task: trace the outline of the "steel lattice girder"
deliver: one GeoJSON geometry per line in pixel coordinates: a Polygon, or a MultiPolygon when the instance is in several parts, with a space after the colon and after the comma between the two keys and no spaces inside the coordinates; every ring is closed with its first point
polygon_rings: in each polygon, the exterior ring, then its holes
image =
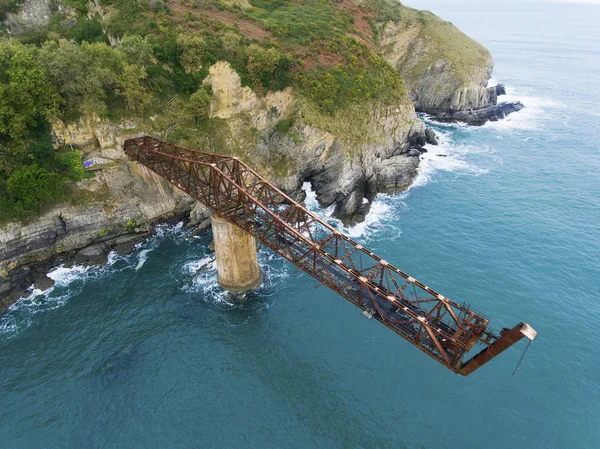
{"type": "Polygon", "coordinates": [[[489,328],[489,320],[466,305],[454,302],[398,269],[327,224],[263,178],[236,157],[218,155],[172,145],[147,136],[125,141],[125,150],[128,156],[155,172],[219,215],[251,234],[261,242],[357,306],[454,372],[467,375],[525,336],[531,340],[535,337],[535,331],[524,323],[497,335],[489,328]],[[466,363],[463,359],[476,343],[484,348],[466,363]]]}

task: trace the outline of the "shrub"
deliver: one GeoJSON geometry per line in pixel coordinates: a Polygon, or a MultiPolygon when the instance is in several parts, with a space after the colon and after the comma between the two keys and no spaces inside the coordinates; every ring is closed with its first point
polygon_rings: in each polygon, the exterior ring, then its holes
{"type": "Polygon", "coordinates": [[[24,166],[13,173],[8,179],[6,183],[6,188],[10,199],[19,206],[22,211],[26,213],[33,213],[38,211],[43,206],[53,201],[58,199],[64,195],[63,180],[59,174],[50,172],[34,164],[35,165],[24,166]]]}
{"type": "Polygon", "coordinates": [[[126,224],[126,228],[128,232],[132,233],[134,232],[137,225],[135,220],[130,218],[127,222],[126,224]]]}
{"type": "Polygon", "coordinates": [[[115,92],[122,95],[125,102],[126,110],[134,110],[139,111],[144,109],[149,103],[152,97],[146,90],[142,83],[142,81],[146,79],[147,74],[144,68],[133,64],[129,64],[124,66],[118,82],[118,87],[115,92]]]}
{"type": "Polygon", "coordinates": [[[405,91],[401,76],[384,61],[377,58],[371,58],[366,65],[358,61],[347,66],[338,66],[327,69],[316,69],[298,76],[298,80],[305,96],[319,107],[321,111],[332,115],[338,110],[357,103],[363,103],[378,100],[388,105],[400,100],[405,91]]]}
{"type": "Polygon", "coordinates": [[[74,181],[78,181],[85,178],[88,173],[85,170],[81,161],[81,156],[78,150],[74,150],[61,153],[57,156],[57,161],[59,166],[61,170],[68,179],[74,181]]]}
{"type": "MultiPolygon", "coordinates": [[[[100,15],[96,14],[91,20],[84,16],[80,16],[72,27],[68,29],[68,32],[64,34],[68,38],[72,39],[78,43],[85,41],[89,43],[98,42],[108,42],[102,28],[100,15]]],[[[87,1],[86,3],[86,9],[87,7],[87,1]]]]}
{"type": "Polygon", "coordinates": [[[210,108],[211,96],[205,89],[201,88],[191,95],[186,105],[186,115],[198,121],[199,120],[207,119],[210,114],[210,108]]]}
{"type": "Polygon", "coordinates": [[[249,77],[254,88],[258,90],[262,90],[262,88],[273,90],[278,90],[284,88],[288,83],[288,78],[291,62],[287,57],[283,57],[276,48],[271,48],[266,49],[256,44],[252,44],[246,49],[247,61],[246,65],[249,77]]]}
{"type": "Polygon", "coordinates": [[[180,64],[188,71],[192,71],[200,69],[202,66],[203,59],[206,51],[206,45],[204,39],[200,36],[196,34],[180,34],[177,38],[177,44],[180,50],[180,64]]]}
{"type": "Polygon", "coordinates": [[[283,134],[286,134],[293,127],[294,123],[294,119],[292,118],[290,119],[285,119],[281,120],[276,124],[275,129],[277,131],[283,134]]]}
{"type": "Polygon", "coordinates": [[[230,32],[226,32],[222,37],[223,50],[233,56],[237,56],[240,51],[240,49],[242,38],[240,35],[230,32]]]}

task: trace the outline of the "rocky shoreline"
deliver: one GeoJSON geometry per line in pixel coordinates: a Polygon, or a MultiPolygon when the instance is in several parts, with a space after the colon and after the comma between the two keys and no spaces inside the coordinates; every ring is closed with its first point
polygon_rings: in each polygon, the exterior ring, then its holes
{"type": "MultiPolygon", "coordinates": [[[[149,230],[139,233],[127,234],[106,238],[100,238],[90,245],[65,253],[58,253],[48,258],[16,266],[14,269],[2,273],[3,280],[0,285],[0,312],[22,298],[28,297],[31,293],[31,285],[35,289],[44,291],[51,287],[55,282],[46,275],[53,269],[61,265],[71,266],[76,265],[90,266],[104,264],[108,259],[109,253],[126,254],[132,251],[136,245],[143,242],[151,235],[153,231],[149,230]]],[[[170,222],[160,220],[156,224],[170,222]]],[[[177,218],[184,219],[185,215],[177,218]]]]}
{"type": "MultiPolygon", "coordinates": [[[[376,137],[353,146],[332,133],[303,122],[295,99],[290,91],[272,92],[263,97],[242,86],[238,74],[226,63],[218,63],[211,67],[207,80],[213,91],[211,115],[224,120],[229,130],[223,132],[233,141],[243,139],[245,130],[252,126],[257,130],[258,139],[251,151],[241,154],[254,168],[296,199],[303,200],[302,183],[310,181],[322,207],[335,206],[335,215],[347,224],[362,221],[377,193],[399,191],[409,186],[415,176],[424,144],[436,142],[432,130],[427,131],[410,104],[373,109],[369,122],[376,137]],[[292,118],[294,136],[275,130],[279,121],[292,118]],[[283,156],[292,163],[285,170],[277,169],[276,163],[283,156]]],[[[10,223],[0,228],[0,308],[6,307],[21,297],[32,284],[40,286],[47,285],[46,272],[56,265],[68,261],[83,264],[103,263],[110,251],[126,252],[149,235],[154,225],[171,220],[185,221],[191,226],[207,227],[209,214],[208,210],[155,174],[137,163],[129,161],[123,151],[124,139],[144,133],[133,123],[114,124],[93,116],[72,124],[55,123],[53,130],[57,143],[80,149],[85,158],[96,157],[110,161],[91,178],[73,184],[77,196],[89,198],[80,204],[57,205],[30,223],[10,223]]]]}
{"type": "Polygon", "coordinates": [[[520,102],[502,102],[498,103],[498,97],[506,94],[506,89],[504,85],[498,84],[499,85],[487,88],[486,99],[482,104],[486,104],[483,107],[458,110],[449,109],[445,110],[419,110],[417,107],[418,112],[424,112],[432,114],[437,121],[444,122],[461,122],[473,126],[481,126],[490,121],[497,121],[506,118],[509,114],[522,110],[525,106],[520,102]]]}
{"type": "Polygon", "coordinates": [[[472,126],[481,126],[490,121],[497,121],[506,118],[509,114],[522,110],[525,106],[520,102],[503,102],[498,104],[485,107],[480,109],[465,111],[448,112],[440,113],[434,118],[437,120],[443,122],[462,122],[472,126]]]}

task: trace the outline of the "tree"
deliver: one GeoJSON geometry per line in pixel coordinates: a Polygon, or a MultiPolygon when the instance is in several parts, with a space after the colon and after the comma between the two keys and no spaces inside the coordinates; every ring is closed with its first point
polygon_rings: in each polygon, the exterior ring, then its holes
{"type": "Polygon", "coordinates": [[[6,183],[8,193],[12,201],[18,204],[20,209],[27,213],[38,211],[41,207],[50,202],[61,197],[63,193],[63,181],[61,176],[57,173],[50,172],[34,164],[22,167],[13,173],[8,179],[6,183]]]}
{"type": "Polygon", "coordinates": [[[202,66],[203,59],[206,51],[206,45],[204,39],[200,36],[196,34],[180,34],[177,38],[177,44],[181,52],[180,59],[181,64],[187,72],[199,70],[202,66]]]}
{"type": "Polygon", "coordinates": [[[144,67],[151,65],[153,58],[153,52],[151,47],[142,37],[135,35],[125,35],[121,42],[120,49],[125,55],[126,60],[129,64],[133,64],[144,67]]]}
{"type": "Polygon", "coordinates": [[[84,42],[81,46],[72,41],[62,39],[57,42],[51,41],[44,43],[40,52],[41,59],[47,68],[49,78],[61,95],[65,99],[64,116],[68,119],[75,119],[93,112],[103,114],[106,110],[105,98],[106,94],[105,86],[113,84],[115,75],[108,70],[102,70],[103,63],[96,58],[107,57],[100,52],[98,46],[104,46],[108,48],[105,44],[88,44],[84,42]],[[89,51],[92,46],[96,46],[94,51],[89,51]]]}
{"type": "Polygon", "coordinates": [[[268,84],[269,80],[269,75],[272,75],[280,62],[281,56],[278,51],[274,48],[265,49],[256,44],[252,44],[246,49],[247,61],[247,68],[255,89],[268,84]]]}
{"type": "Polygon", "coordinates": [[[209,118],[210,112],[210,108],[211,96],[206,90],[201,88],[190,96],[189,100],[186,106],[186,115],[193,118],[198,121],[209,118]]]}
{"type": "Polygon", "coordinates": [[[223,49],[228,53],[234,56],[237,56],[240,50],[241,41],[242,39],[240,35],[230,32],[226,32],[222,37],[223,49]]]}
{"type": "Polygon", "coordinates": [[[37,49],[33,46],[28,46],[15,42],[0,44],[0,135],[5,135],[15,140],[22,139],[30,128],[36,126],[38,120],[48,119],[56,114],[61,100],[47,79],[46,73],[38,58],[37,49]]]}
{"type": "Polygon", "coordinates": [[[129,64],[124,67],[119,80],[119,88],[117,88],[115,92],[122,95],[125,101],[126,110],[143,110],[148,104],[152,97],[141,83],[147,76],[145,69],[136,65],[129,64]]]}
{"type": "Polygon", "coordinates": [[[127,63],[125,53],[111,47],[104,43],[88,43],[84,41],[81,45],[62,39],[57,42],[53,41],[44,43],[40,53],[43,61],[47,68],[48,77],[65,100],[64,115],[66,119],[75,119],[93,113],[101,115],[107,112],[108,108],[106,102],[108,94],[113,92],[122,96],[127,109],[135,109],[139,106],[143,107],[149,100],[142,83],[146,76],[145,68],[127,63]]]}
{"type": "Polygon", "coordinates": [[[46,121],[57,115],[61,99],[47,78],[47,74],[38,57],[38,50],[33,46],[12,41],[0,43],[0,172],[11,173],[27,156],[27,145],[29,140],[35,138],[41,131],[46,121]]]}

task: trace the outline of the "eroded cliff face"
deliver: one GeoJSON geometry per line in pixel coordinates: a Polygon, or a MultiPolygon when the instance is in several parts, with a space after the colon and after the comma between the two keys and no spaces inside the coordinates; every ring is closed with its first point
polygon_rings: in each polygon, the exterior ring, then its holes
{"type": "Polygon", "coordinates": [[[385,57],[402,75],[407,85],[410,95],[418,110],[433,113],[450,110],[476,109],[487,106],[495,101],[495,94],[490,94],[486,87],[493,69],[493,61],[490,53],[485,47],[464,35],[450,23],[443,21],[432,14],[415,10],[413,20],[405,19],[397,23],[388,21],[379,26],[379,45],[385,57]],[[419,21],[421,15],[425,18],[419,21]]]}
{"type": "MultiPolygon", "coordinates": [[[[291,89],[260,96],[247,87],[242,87],[237,73],[226,62],[219,62],[210,68],[210,74],[205,81],[213,90],[211,117],[222,119],[226,128],[222,133],[226,142],[225,150],[229,149],[245,159],[262,174],[299,200],[303,200],[302,182],[310,181],[317,193],[318,200],[325,206],[336,204],[335,213],[346,222],[362,220],[377,192],[395,191],[407,187],[415,175],[420,152],[414,148],[425,143],[425,129],[408,100],[401,105],[374,107],[364,119],[370,132],[362,141],[352,143],[340,136],[307,122],[303,117],[303,111],[291,89]],[[283,132],[277,125],[282,120],[289,120],[293,125],[283,132]],[[254,138],[248,139],[249,128],[254,138]]],[[[194,224],[208,225],[209,211],[144,167],[128,160],[123,151],[124,139],[147,133],[158,135],[152,124],[143,125],[130,122],[114,124],[93,116],[68,124],[59,121],[54,124],[53,131],[58,142],[78,149],[84,153],[84,158],[101,157],[109,162],[91,178],[75,184],[81,203],[59,205],[28,224],[12,223],[0,228],[0,308],[17,299],[27,287],[43,278],[49,266],[61,260],[73,259],[77,262],[102,262],[111,250],[127,250],[146,236],[154,223],[171,219],[188,219],[194,224]]]]}
{"type": "Polygon", "coordinates": [[[386,59],[401,73],[417,111],[424,112],[435,116],[442,120],[459,120],[478,125],[488,120],[496,120],[522,107],[520,104],[512,107],[508,104],[498,105],[498,90],[494,87],[486,87],[491,76],[493,68],[493,62],[490,52],[482,45],[470,38],[449,22],[444,21],[431,13],[403,7],[402,19],[397,22],[388,21],[378,25],[378,45],[386,59]],[[478,114],[470,112],[480,110],[478,114]]]}
{"type": "Polygon", "coordinates": [[[189,217],[193,223],[205,223],[209,216],[205,209],[196,205],[193,200],[144,167],[128,161],[122,150],[123,141],[128,135],[128,126],[112,125],[95,117],[86,119],[66,126],[61,122],[55,123],[54,128],[58,140],[82,149],[85,158],[92,156],[107,158],[110,162],[92,178],[76,183],[75,203],[58,205],[29,223],[11,223],[0,228],[0,310],[17,300],[32,283],[46,285],[45,273],[52,265],[70,259],[78,263],[103,263],[111,250],[126,252],[148,235],[153,224],[171,219],[178,220],[189,217]]]}
{"type": "Polygon", "coordinates": [[[341,135],[335,135],[314,123],[307,123],[301,107],[290,89],[280,92],[272,92],[263,97],[259,97],[247,87],[242,87],[239,77],[227,62],[219,62],[210,68],[210,74],[204,82],[212,87],[213,95],[211,110],[212,116],[226,119],[233,139],[251,127],[255,128],[258,134],[257,144],[243,154],[250,164],[256,167],[279,187],[297,198],[302,199],[301,184],[310,180],[322,206],[336,205],[334,213],[344,221],[350,223],[364,218],[376,193],[401,190],[409,185],[416,173],[420,152],[414,148],[425,143],[425,127],[417,117],[414,108],[407,99],[404,103],[392,106],[376,106],[370,109],[364,118],[369,133],[363,140],[350,142],[341,135]],[[276,131],[277,124],[282,120],[291,120],[294,124],[286,133],[276,131]]]}

